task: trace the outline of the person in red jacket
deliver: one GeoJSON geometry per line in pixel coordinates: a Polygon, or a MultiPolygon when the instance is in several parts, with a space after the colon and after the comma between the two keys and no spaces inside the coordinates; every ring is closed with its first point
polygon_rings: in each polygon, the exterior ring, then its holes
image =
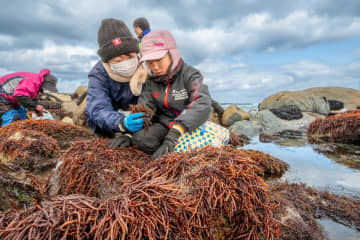
{"type": "Polygon", "coordinates": [[[150,77],[145,83],[144,88],[139,98],[138,104],[142,104],[154,110],[155,114],[152,120],[152,124],[149,130],[143,129],[135,133],[132,138],[132,142],[140,149],[156,158],[162,155],[173,151],[181,134],[185,132],[191,132],[198,128],[208,120],[211,109],[211,97],[207,85],[203,83],[203,77],[199,71],[193,67],[185,63],[182,59],[174,38],[170,32],[166,31],[152,31],[142,39],[141,60],[150,77]]]}
{"type": "Polygon", "coordinates": [[[57,92],[56,83],[57,85],[57,78],[50,74],[50,70],[44,69],[39,72],[41,73],[21,72],[17,72],[0,77],[0,106],[1,126],[5,126],[16,120],[23,120],[27,119],[27,110],[34,111],[41,114],[44,107],[38,104],[38,100],[40,93],[47,90],[48,91],[57,92]]]}

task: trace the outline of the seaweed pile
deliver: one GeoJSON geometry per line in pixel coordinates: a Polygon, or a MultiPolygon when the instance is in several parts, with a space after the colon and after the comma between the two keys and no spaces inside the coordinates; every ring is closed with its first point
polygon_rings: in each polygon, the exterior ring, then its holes
{"type": "Polygon", "coordinates": [[[356,144],[360,144],[360,110],[356,110],[352,111],[349,111],[345,113],[326,117],[325,119],[318,119],[311,123],[309,127],[307,132],[308,138],[311,143],[332,142],[345,143],[356,144]]]}
{"type": "MultiPolygon", "coordinates": [[[[41,167],[43,164],[45,168],[45,165],[50,162],[46,160],[50,159],[55,158],[59,156],[60,152],[57,142],[54,138],[48,136],[43,133],[37,131],[31,130],[23,129],[17,125],[11,125],[8,127],[4,127],[0,128],[0,155],[1,157],[0,162],[5,164],[19,167],[30,170],[41,167]]],[[[54,161],[52,165],[57,164],[54,161]]]]}
{"type": "Polygon", "coordinates": [[[275,239],[280,236],[279,225],[272,212],[279,206],[270,196],[269,190],[263,179],[257,174],[261,171],[257,163],[245,153],[230,147],[216,148],[208,147],[187,153],[171,153],[152,161],[150,155],[140,154],[133,149],[125,149],[113,150],[108,148],[106,140],[81,141],[74,144],[61,158],[63,162],[59,170],[61,189],[63,194],[79,192],[83,195],[57,196],[51,200],[44,200],[30,209],[0,213],[0,239],[26,239],[137,239],[275,239]]]}
{"type": "Polygon", "coordinates": [[[23,121],[16,121],[9,125],[5,127],[1,128],[1,131],[13,131],[23,129],[35,131],[39,132],[55,139],[57,143],[61,149],[66,149],[71,145],[73,141],[81,139],[88,139],[94,137],[93,133],[86,129],[76,125],[67,123],[61,121],[53,120],[25,120],[23,121]]]}
{"type": "Polygon", "coordinates": [[[65,195],[74,194],[82,194],[91,197],[98,197],[103,198],[111,193],[115,194],[120,191],[116,186],[121,186],[124,182],[125,178],[131,173],[134,175],[140,175],[143,165],[151,160],[151,156],[146,154],[141,151],[134,148],[127,148],[115,150],[109,148],[107,139],[102,140],[84,141],[75,142],[73,146],[61,156],[60,161],[63,161],[58,170],[60,178],[60,193],[65,195]]]}

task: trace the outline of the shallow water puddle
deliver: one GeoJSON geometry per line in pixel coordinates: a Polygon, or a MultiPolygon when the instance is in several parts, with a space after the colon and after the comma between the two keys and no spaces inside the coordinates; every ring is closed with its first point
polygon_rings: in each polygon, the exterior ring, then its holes
{"type": "Polygon", "coordinates": [[[290,165],[290,169],[285,173],[281,180],[286,180],[292,183],[303,183],[320,190],[326,190],[338,194],[355,197],[360,197],[360,170],[352,169],[337,163],[323,154],[316,152],[312,146],[308,144],[298,144],[301,146],[293,146],[294,143],[288,144],[292,146],[285,146],[273,143],[261,143],[257,138],[253,138],[251,144],[244,146],[245,149],[253,149],[268,153],[286,162],[290,165]]]}
{"type": "Polygon", "coordinates": [[[329,219],[319,219],[318,221],[324,229],[324,231],[328,234],[329,240],[340,240],[338,239],[345,240],[359,240],[360,238],[360,233],[355,230],[338,223],[335,222],[329,219]]]}
{"type": "MultiPolygon", "coordinates": [[[[314,188],[352,197],[360,198],[360,170],[349,168],[336,162],[325,155],[314,150],[314,146],[300,141],[298,142],[291,140],[281,143],[281,145],[273,143],[261,143],[257,138],[253,138],[250,144],[243,147],[246,149],[258,150],[267,153],[284,161],[290,165],[290,168],[279,181],[284,181],[286,180],[291,183],[304,183],[314,188]]],[[[330,240],[336,240],[340,239],[345,240],[360,240],[360,232],[335,222],[329,219],[320,219],[319,222],[322,225],[330,240]]]]}

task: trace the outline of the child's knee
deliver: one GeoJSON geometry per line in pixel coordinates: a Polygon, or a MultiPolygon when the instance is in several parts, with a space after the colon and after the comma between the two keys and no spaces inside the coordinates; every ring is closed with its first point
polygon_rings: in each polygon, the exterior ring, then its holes
{"type": "Polygon", "coordinates": [[[146,131],[147,130],[140,130],[133,135],[131,139],[134,146],[135,144],[138,148],[146,153],[151,154],[156,151],[159,147],[162,139],[160,139],[157,137],[153,135],[148,134],[146,131]]]}

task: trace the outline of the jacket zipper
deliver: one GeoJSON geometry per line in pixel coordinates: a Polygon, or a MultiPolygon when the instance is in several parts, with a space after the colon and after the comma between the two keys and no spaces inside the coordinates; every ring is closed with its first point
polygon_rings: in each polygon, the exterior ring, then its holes
{"type": "Polygon", "coordinates": [[[164,104],[167,109],[170,109],[168,105],[168,98],[170,83],[170,81],[168,81],[168,85],[166,91],[164,100],[164,104]]]}

